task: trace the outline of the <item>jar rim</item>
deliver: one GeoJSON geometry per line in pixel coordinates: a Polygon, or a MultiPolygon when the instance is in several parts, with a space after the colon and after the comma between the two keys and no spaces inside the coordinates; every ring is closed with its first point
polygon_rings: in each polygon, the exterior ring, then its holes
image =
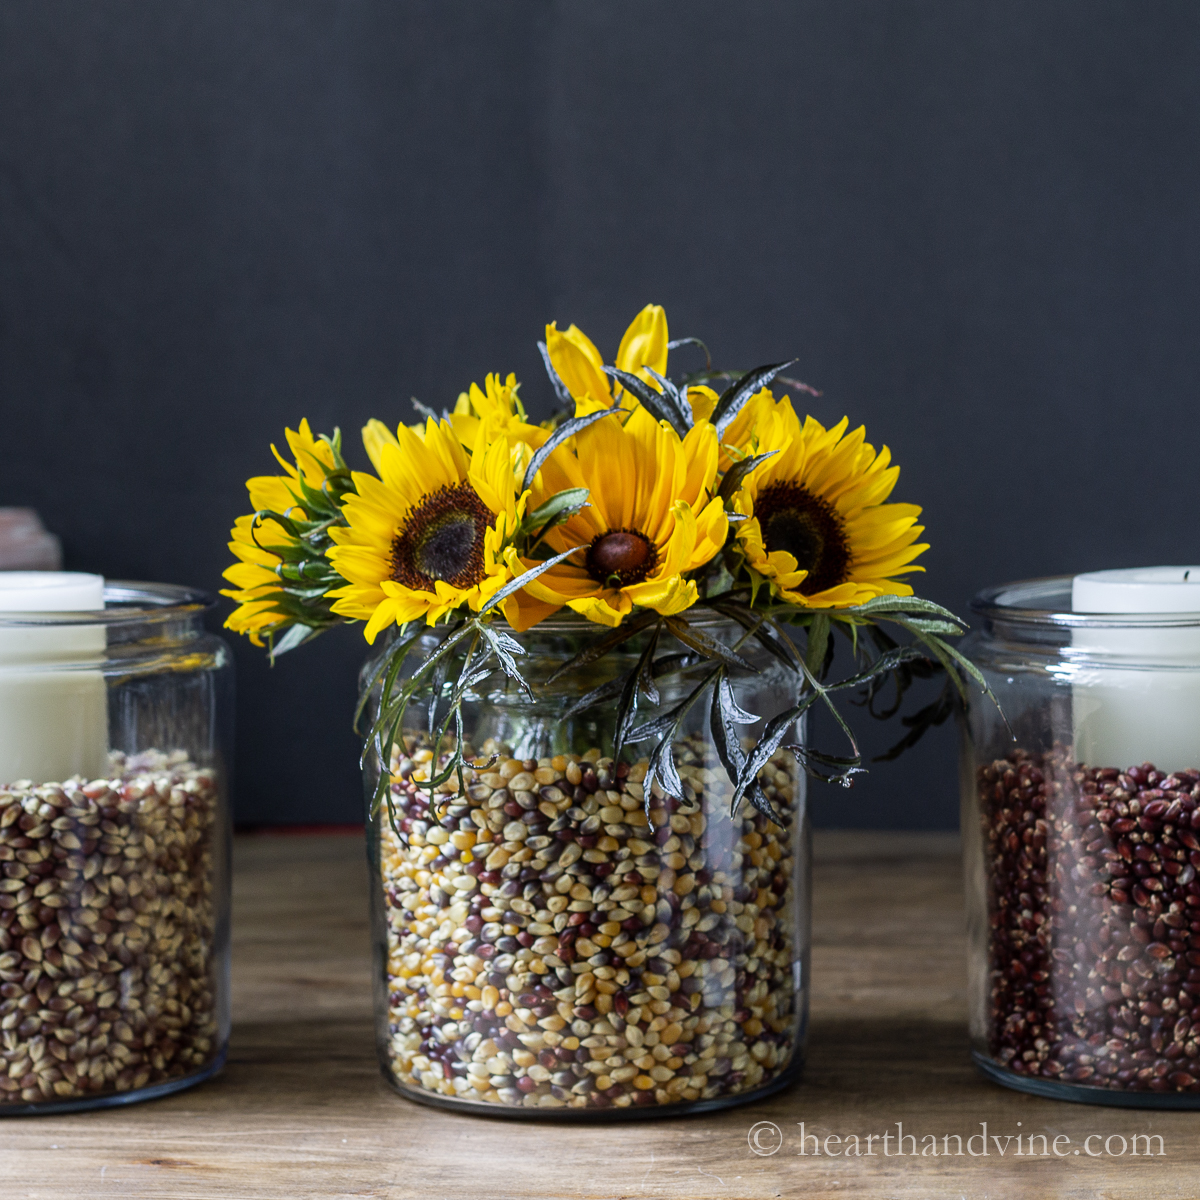
{"type": "Polygon", "coordinates": [[[104,587],[105,608],[99,610],[35,612],[0,611],[0,628],[18,628],[80,625],[118,627],[171,620],[184,616],[198,616],[215,605],[216,597],[206,590],[182,585],[122,580],[106,580],[104,587]]]}
{"type": "Polygon", "coordinates": [[[1070,607],[1073,575],[1061,575],[1016,581],[983,589],[971,601],[971,611],[990,621],[1041,630],[1082,628],[1119,629],[1200,628],[1200,612],[1094,614],[1073,612],[1070,607]]]}
{"type": "MultiPolygon", "coordinates": [[[[561,611],[544,619],[526,631],[526,633],[540,632],[566,634],[576,633],[582,630],[600,630],[604,627],[571,610],[561,611]]],[[[737,623],[734,619],[698,604],[691,609],[685,610],[678,615],[687,619],[689,624],[701,628],[713,628],[737,623]]]]}

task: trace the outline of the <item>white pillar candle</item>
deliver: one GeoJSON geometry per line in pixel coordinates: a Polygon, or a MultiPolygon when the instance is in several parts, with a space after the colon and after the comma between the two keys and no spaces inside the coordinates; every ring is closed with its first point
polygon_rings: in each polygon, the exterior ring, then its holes
{"type": "Polygon", "coordinates": [[[78,774],[93,778],[107,774],[108,728],[106,685],[101,668],[106,648],[106,633],[103,624],[4,624],[3,620],[53,613],[85,613],[103,609],[104,577],[82,573],[0,571],[0,784],[28,778],[36,783],[61,781],[78,774]]]}
{"type": "Polygon", "coordinates": [[[1149,761],[1165,772],[1200,767],[1200,567],[1181,566],[1108,571],[1079,575],[1073,579],[1072,606],[1075,613],[1118,616],[1162,614],[1162,624],[1132,622],[1124,627],[1074,628],[1072,643],[1080,658],[1073,675],[1073,722],[1076,759],[1089,765],[1123,768],[1149,761]],[[1180,624],[1170,625],[1168,615],[1179,616],[1180,624]]]}

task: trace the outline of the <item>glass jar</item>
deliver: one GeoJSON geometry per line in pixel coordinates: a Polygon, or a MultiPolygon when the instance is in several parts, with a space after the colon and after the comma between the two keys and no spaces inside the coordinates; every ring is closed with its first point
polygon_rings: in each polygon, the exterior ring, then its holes
{"type": "Polygon", "coordinates": [[[962,823],[967,887],[972,1039],[975,1061],[987,1076],[1008,1086],[1054,1098],[1127,1106],[1200,1108],[1200,692],[1200,615],[1086,615],[1072,612],[1070,577],[1008,585],[982,592],[973,605],[983,624],[962,646],[994,690],[1004,715],[976,692],[964,718],[962,823]]]}
{"type": "Polygon", "coordinates": [[[229,855],[228,758],[233,662],[223,641],[203,631],[203,615],[213,600],[204,592],[158,584],[108,583],[102,611],[0,613],[0,830],[0,1114],[52,1113],[124,1103],[161,1096],[205,1079],[224,1062],[229,1030],[229,855]]]}
{"type": "MultiPolygon", "coordinates": [[[[643,647],[639,639],[548,686],[540,682],[577,652],[596,627],[557,617],[520,636],[532,701],[498,673],[483,683],[464,706],[464,738],[490,765],[465,772],[465,794],[449,782],[433,812],[415,782],[427,777],[432,751],[417,711],[392,762],[391,807],[369,821],[378,1047],[384,1076],[404,1096],[461,1111],[554,1118],[671,1115],[753,1101],[789,1085],[802,1070],[808,1006],[810,847],[805,778],[791,754],[781,749],[759,776],[783,823],[777,824],[746,804],[730,816],[731,787],[716,756],[703,701],[694,706],[674,746],[685,795],[671,800],[654,787],[648,817],[642,787],[648,759],[635,745],[612,759],[614,708],[608,702],[567,720],[563,716],[581,695],[631,669],[643,647]]],[[[739,705],[769,717],[795,702],[796,678],[743,643],[738,651],[763,669],[732,680],[739,705]]],[[[694,676],[657,681],[664,708],[695,686],[694,676]]],[[[743,631],[714,623],[707,632],[734,645],[743,631]]],[[[374,794],[379,763],[367,761],[367,798],[374,794]]]]}

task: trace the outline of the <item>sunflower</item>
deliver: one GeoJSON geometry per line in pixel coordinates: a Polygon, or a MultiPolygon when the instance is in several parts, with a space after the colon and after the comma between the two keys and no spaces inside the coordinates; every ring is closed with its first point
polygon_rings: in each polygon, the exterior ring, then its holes
{"type": "MultiPolygon", "coordinates": [[[[597,623],[616,627],[637,605],[669,616],[689,608],[697,599],[696,583],[684,576],[707,563],[721,550],[728,524],[721,499],[715,497],[718,447],[715,429],[705,421],[693,427],[684,438],[639,406],[627,416],[602,419],[576,435],[573,448],[563,445],[550,456],[536,479],[529,503],[536,506],[564,488],[589,488],[589,506],[546,534],[545,542],[557,553],[577,547],[580,554],[546,571],[519,593],[518,609],[505,611],[510,623],[520,631],[565,605],[597,623]]],[[[536,564],[509,551],[509,562],[516,574],[536,564]]]]}
{"type": "Polygon", "coordinates": [[[367,620],[365,635],[370,643],[383,628],[423,617],[429,625],[464,603],[477,612],[511,576],[501,551],[516,529],[524,509],[524,496],[518,502],[508,446],[503,438],[491,438],[484,426],[471,454],[465,450],[449,421],[429,419],[421,433],[400,425],[394,442],[386,440],[379,449],[380,478],[360,472],[352,475],[358,494],[348,500],[343,511],[348,525],[330,531],[334,542],[327,555],[347,585],[331,592],[334,614],[367,620]]]}
{"type": "Polygon", "coordinates": [[[271,450],[287,474],[251,477],[246,483],[254,513],[237,518],[228,545],[238,561],[222,574],[235,588],[222,590],[221,594],[238,601],[238,606],[225,621],[225,628],[249,636],[253,644],[263,646],[263,635],[272,635],[293,621],[278,608],[284,594],[278,570],[284,560],[271,547],[286,554],[296,548],[299,540],[274,519],[257,517],[264,510],[302,521],[309,519],[299,481],[319,491],[329,475],[341,467],[335,449],[327,439],[314,437],[306,419],[301,421],[298,431],[284,430],[295,463],[289,463],[272,444],[271,450]]]}
{"type": "MultiPolygon", "coordinates": [[[[565,331],[559,331],[555,321],[546,327],[546,349],[552,365],[576,404],[576,415],[581,416],[601,408],[611,407],[616,399],[609,377],[604,373],[602,356],[590,339],[573,324],[565,331]]],[[[645,368],[665,375],[668,355],[668,329],[665,311],[661,306],[647,305],[635,318],[623,335],[614,364],[619,369],[638,375],[655,388],[660,387],[645,368]]]]}
{"type": "MultiPolygon", "coordinates": [[[[468,392],[461,393],[448,419],[463,446],[469,448],[475,446],[484,425],[488,428],[487,439],[502,435],[509,445],[514,476],[521,479],[530,458],[549,436],[549,430],[529,423],[518,393],[519,384],[512,372],[502,384],[499,374],[488,373],[483,390],[473,382],[468,392]]],[[[397,437],[383,422],[372,418],[362,430],[363,443],[369,458],[377,473],[381,471],[383,445],[398,445],[397,437]]],[[[419,424],[407,427],[419,433],[425,427],[419,424]]]]}
{"type": "Polygon", "coordinates": [[[912,588],[893,577],[924,569],[912,561],[929,546],[916,542],[924,528],[916,523],[921,509],[912,504],[884,503],[897,483],[899,468],[891,465],[887,446],[877,453],[861,427],[848,435],[846,418],[829,430],[809,416],[802,427],[786,397],[777,403],[768,391],[755,397],[743,429],[749,429],[752,453],[778,453],[751,472],[734,499],[734,508],[750,518],[736,525],[736,542],[750,570],[768,582],[776,595],[787,602],[806,607],[850,607],[882,594],[912,595],[912,588]]]}

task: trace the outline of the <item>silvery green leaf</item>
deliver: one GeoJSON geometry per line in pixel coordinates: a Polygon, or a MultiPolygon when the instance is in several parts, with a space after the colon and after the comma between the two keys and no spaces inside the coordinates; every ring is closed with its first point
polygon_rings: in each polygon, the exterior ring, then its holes
{"type": "Polygon", "coordinates": [[[736,602],[715,600],[708,602],[708,606],[722,614],[730,617],[751,633],[755,640],[784,665],[795,672],[799,670],[798,661],[787,643],[768,632],[768,621],[761,613],[736,602]]]}
{"type": "Polygon", "coordinates": [[[270,656],[273,659],[310,641],[322,631],[319,627],[312,627],[301,624],[295,624],[290,628],[276,641],[272,641],[270,656]]]}
{"type": "Polygon", "coordinates": [[[721,697],[722,712],[729,720],[738,724],[755,724],[761,719],[758,715],[745,711],[736,701],[734,690],[727,677],[723,674],[719,683],[718,691],[721,697]]]}
{"type": "Polygon", "coordinates": [[[574,399],[554,367],[552,363],[546,343],[539,340],[537,344],[544,366],[559,404],[563,406],[569,411],[574,411],[574,399]]]}
{"type": "Polygon", "coordinates": [[[522,522],[522,530],[544,533],[546,529],[562,523],[587,505],[589,491],[585,488],[573,488],[560,491],[530,513],[527,514],[522,522]]]}
{"type": "Polygon", "coordinates": [[[907,626],[916,631],[954,636],[959,636],[965,631],[964,626],[944,620],[917,618],[906,618],[907,626]]]}
{"type": "MultiPolygon", "coordinates": [[[[571,718],[598,704],[603,703],[619,695],[626,677],[622,676],[602,684],[586,693],[573,703],[562,716],[564,720],[571,718]]],[[[663,656],[655,660],[650,669],[651,677],[656,680],[696,662],[695,654],[677,653],[663,656]]]]}
{"type": "Polygon", "coordinates": [[[614,367],[605,366],[604,372],[620,382],[624,388],[636,397],[648,411],[658,418],[668,422],[681,438],[685,436],[691,424],[690,414],[685,418],[670,398],[657,392],[637,376],[614,367]]]}
{"type": "Polygon", "coordinates": [[[777,375],[797,360],[793,359],[786,362],[756,368],[737,379],[720,397],[712,415],[711,420],[717,430],[718,434],[722,435],[751,397],[759,391],[768,386],[777,375]]]}
{"type": "Polygon", "coordinates": [[[956,693],[952,683],[948,678],[945,685],[935,700],[910,716],[901,718],[901,723],[910,730],[885,753],[876,757],[874,761],[890,761],[899,757],[902,753],[916,744],[930,728],[943,724],[955,712],[955,699],[956,693]]]}
{"type": "Polygon", "coordinates": [[[919,645],[906,645],[883,653],[869,663],[867,667],[855,675],[826,686],[829,691],[844,690],[861,686],[873,679],[886,674],[907,663],[925,659],[926,655],[919,645]]]}
{"type": "Polygon", "coordinates": [[[869,616],[882,613],[894,613],[940,617],[961,627],[962,623],[953,612],[933,602],[914,596],[880,595],[861,605],[841,610],[842,614],[869,616]]]}
{"type": "Polygon", "coordinates": [[[812,705],[820,693],[810,691],[799,703],[768,721],[757,743],[742,766],[732,800],[735,806],[786,737],[796,722],[812,705]]]}
{"type": "Polygon", "coordinates": [[[827,653],[830,647],[830,620],[827,613],[817,611],[808,626],[805,662],[810,672],[818,678],[823,678],[826,670],[827,653]]]}
{"type": "Polygon", "coordinates": [[[756,672],[756,668],[735,652],[724,646],[697,627],[689,625],[687,621],[680,617],[668,617],[665,622],[668,630],[674,637],[685,645],[710,659],[742,670],[756,672]]]}
{"type": "Polygon", "coordinates": [[[446,656],[439,661],[432,675],[430,684],[428,710],[428,732],[431,736],[435,731],[439,704],[449,671],[450,663],[450,657],[446,656]]]}
{"type": "Polygon", "coordinates": [[[679,349],[688,345],[694,345],[699,347],[704,353],[706,362],[706,370],[711,370],[712,362],[710,353],[705,343],[698,338],[692,337],[685,337],[671,340],[667,343],[667,351],[679,349]]]}
{"type": "Polygon", "coordinates": [[[535,453],[529,463],[523,478],[522,491],[527,491],[531,488],[539,470],[550,454],[570,438],[601,419],[624,411],[615,406],[591,413],[581,417],[573,417],[561,422],[547,440],[535,453]]]}
{"type": "Polygon", "coordinates": [[[693,423],[691,407],[685,387],[681,388],[670,380],[648,366],[644,369],[662,386],[662,394],[668,397],[679,415],[683,424],[689,429],[693,423]]]}
{"type": "MultiPolygon", "coordinates": [[[[780,451],[772,451],[758,455],[737,462],[727,471],[722,481],[718,494],[723,501],[727,502],[732,499],[740,488],[745,477],[757,467],[776,455],[780,451]]],[[[738,513],[738,519],[744,520],[748,518],[744,515],[738,513]]]]}
{"type": "Polygon", "coordinates": [[[626,621],[608,632],[595,637],[578,653],[552,672],[546,680],[548,685],[567,673],[591,664],[631,638],[635,636],[660,619],[657,613],[648,610],[626,621]]]}
{"type": "Polygon", "coordinates": [[[649,804],[653,783],[657,780],[666,795],[679,800],[683,798],[683,784],[674,762],[671,739],[664,739],[655,747],[650,756],[646,776],[643,781],[644,793],[649,804]]]}
{"type": "Polygon", "coordinates": [[[614,732],[614,742],[613,759],[619,759],[621,751],[629,737],[636,714],[638,693],[642,675],[652,660],[657,647],[660,625],[656,624],[646,646],[633,669],[629,672],[622,687],[616,710],[616,726],[614,732]]]}
{"type": "Polygon", "coordinates": [[[495,593],[480,609],[479,616],[483,616],[509,596],[520,590],[530,581],[577,552],[580,547],[574,547],[540,563],[511,580],[495,593]]]}

